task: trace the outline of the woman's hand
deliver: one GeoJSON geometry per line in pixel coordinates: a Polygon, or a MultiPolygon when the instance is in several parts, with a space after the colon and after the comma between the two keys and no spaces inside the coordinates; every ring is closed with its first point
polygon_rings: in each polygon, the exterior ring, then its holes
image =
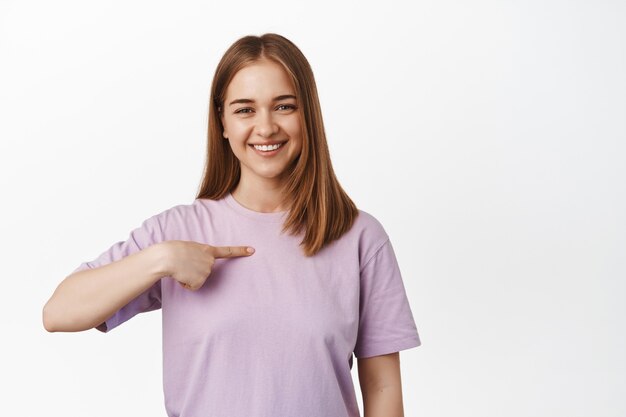
{"type": "Polygon", "coordinates": [[[180,285],[187,289],[194,291],[202,287],[210,274],[216,258],[228,258],[245,256],[249,256],[254,253],[254,249],[246,246],[213,246],[192,241],[172,240],[170,241],[162,242],[166,255],[166,275],[171,277],[178,281],[180,285]]]}

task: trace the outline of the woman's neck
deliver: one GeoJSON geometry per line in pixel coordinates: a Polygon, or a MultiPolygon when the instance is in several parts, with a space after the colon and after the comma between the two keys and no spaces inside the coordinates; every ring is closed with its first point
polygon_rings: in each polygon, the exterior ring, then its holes
{"type": "Polygon", "coordinates": [[[232,193],[233,197],[242,205],[252,210],[266,213],[286,211],[288,208],[283,206],[283,199],[282,184],[277,181],[264,180],[253,178],[246,178],[242,177],[232,193]]]}

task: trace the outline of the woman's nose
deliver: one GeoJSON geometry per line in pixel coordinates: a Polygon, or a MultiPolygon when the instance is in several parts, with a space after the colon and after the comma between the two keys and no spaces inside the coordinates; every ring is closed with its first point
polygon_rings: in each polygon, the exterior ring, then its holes
{"type": "Polygon", "coordinates": [[[259,135],[265,137],[269,137],[278,132],[278,126],[273,119],[271,112],[259,112],[259,117],[258,115],[256,130],[259,135]]]}

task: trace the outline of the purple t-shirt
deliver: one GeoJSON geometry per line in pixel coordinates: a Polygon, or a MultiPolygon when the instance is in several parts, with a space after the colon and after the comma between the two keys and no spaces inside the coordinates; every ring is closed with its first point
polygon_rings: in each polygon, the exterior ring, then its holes
{"type": "Polygon", "coordinates": [[[417,347],[421,344],[392,246],[383,226],[371,215],[361,210],[352,229],[312,257],[305,257],[299,245],[302,237],[280,232],[287,212],[263,213],[246,208],[229,194],[221,200],[197,199],[190,204],[177,205],[149,218],[131,232],[128,239],[114,244],[93,261],[82,263],[75,271],[102,266],[162,241],[187,240],[218,246],[253,246],[257,251],[251,256],[217,260],[206,283],[197,291],[187,290],[171,277],[164,277],[96,328],[106,333],[139,313],[162,309],[163,386],[166,411],[169,417],[357,417],[359,412],[351,374],[353,353],[359,359],[417,347]]]}

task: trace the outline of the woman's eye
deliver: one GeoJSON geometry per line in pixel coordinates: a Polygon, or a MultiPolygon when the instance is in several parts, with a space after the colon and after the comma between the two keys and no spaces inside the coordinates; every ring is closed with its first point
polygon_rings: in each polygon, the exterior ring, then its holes
{"type": "MultiPolygon", "coordinates": [[[[278,105],[277,109],[280,110],[286,109],[287,110],[294,109],[298,108],[294,105],[288,104],[278,105]]],[[[242,108],[237,110],[233,113],[238,114],[247,114],[253,111],[253,109],[249,108],[242,108]]]]}

